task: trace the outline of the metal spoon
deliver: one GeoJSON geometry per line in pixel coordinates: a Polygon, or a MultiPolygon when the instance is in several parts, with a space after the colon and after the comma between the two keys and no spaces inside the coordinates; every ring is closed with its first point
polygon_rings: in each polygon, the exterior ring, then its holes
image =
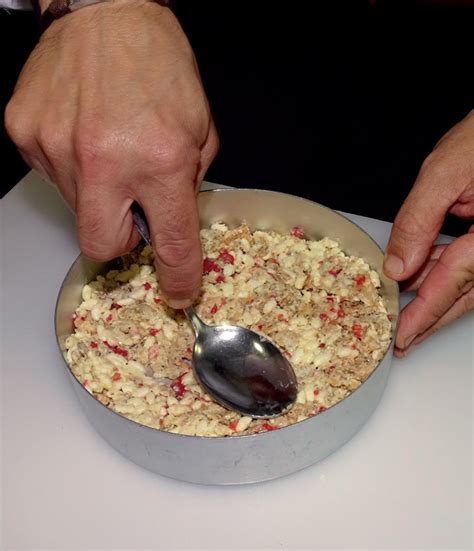
{"type": "MultiPolygon", "coordinates": [[[[209,326],[200,319],[193,307],[184,310],[186,316],[193,326],[196,336],[192,359],[193,368],[196,379],[211,396],[224,407],[255,418],[271,418],[286,412],[290,409],[297,397],[297,381],[292,366],[275,345],[263,336],[245,328],[234,326],[209,326]]],[[[138,231],[146,243],[151,244],[148,227],[139,207],[134,204],[132,208],[133,217],[138,231]]]]}

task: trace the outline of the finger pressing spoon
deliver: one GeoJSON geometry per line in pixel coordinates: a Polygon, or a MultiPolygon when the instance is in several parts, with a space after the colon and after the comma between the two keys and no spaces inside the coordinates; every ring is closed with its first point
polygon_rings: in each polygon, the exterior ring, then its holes
{"type": "MultiPolygon", "coordinates": [[[[243,327],[227,325],[223,326],[210,326],[203,322],[191,306],[183,310],[193,327],[196,337],[193,349],[192,364],[195,377],[204,389],[219,403],[227,408],[255,418],[271,418],[287,412],[295,402],[297,395],[297,380],[291,364],[274,344],[264,336],[243,327]]],[[[133,203],[132,208],[133,218],[138,231],[146,243],[152,245],[147,224],[139,206],[133,203]]]]}

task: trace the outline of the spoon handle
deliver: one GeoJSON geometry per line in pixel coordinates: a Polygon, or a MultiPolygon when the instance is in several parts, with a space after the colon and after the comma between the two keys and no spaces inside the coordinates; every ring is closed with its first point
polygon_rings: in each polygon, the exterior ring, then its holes
{"type": "Polygon", "coordinates": [[[151,240],[148,225],[145,218],[142,210],[140,206],[135,202],[131,205],[130,209],[132,213],[134,222],[138,232],[144,241],[149,245],[151,245],[151,240]]]}

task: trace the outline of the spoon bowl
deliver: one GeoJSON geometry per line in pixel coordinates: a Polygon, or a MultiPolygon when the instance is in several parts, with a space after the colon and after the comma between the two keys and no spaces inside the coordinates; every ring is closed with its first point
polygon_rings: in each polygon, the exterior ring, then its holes
{"type": "Polygon", "coordinates": [[[193,368],[196,379],[215,400],[225,407],[255,418],[271,418],[287,412],[295,402],[297,395],[297,381],[292,366],[275,345],[263,336],[245,328],[234,326],[208,326],[200,319],[192,308],[184,310],[197,333],[193,351],[193,368]]]}

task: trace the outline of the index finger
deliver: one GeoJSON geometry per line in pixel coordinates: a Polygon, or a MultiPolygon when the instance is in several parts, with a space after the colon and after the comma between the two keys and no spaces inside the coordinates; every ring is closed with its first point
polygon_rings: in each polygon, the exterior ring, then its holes
{"type": "Polygon", "coordinates": [[[412,189],[402,206],[394,222],[386,252],[384,270],[388,277],[400,281],[404,280],[412,276],[422,265],[428,256],[430,249],[438,235],[447,211],[460,195],[459,186],[455,172],[438,154],[432,154],[425,162],[412,189]]]}
{"type": "Polygon", "coordinates": [[[191,305],[198,296],[202,274],[202,256],[201,249],[199,219],[194,188],[194,180],[186,182],[182,181],[174,185],[170,182],[165,184],[161,182],[149,187],[145,198],[142,190],[138,195],[138,201],[142,206],[147,218],[154,251],[158,278],[161,289],[168,304],[174,308],[184,308],[191,305]]]}

